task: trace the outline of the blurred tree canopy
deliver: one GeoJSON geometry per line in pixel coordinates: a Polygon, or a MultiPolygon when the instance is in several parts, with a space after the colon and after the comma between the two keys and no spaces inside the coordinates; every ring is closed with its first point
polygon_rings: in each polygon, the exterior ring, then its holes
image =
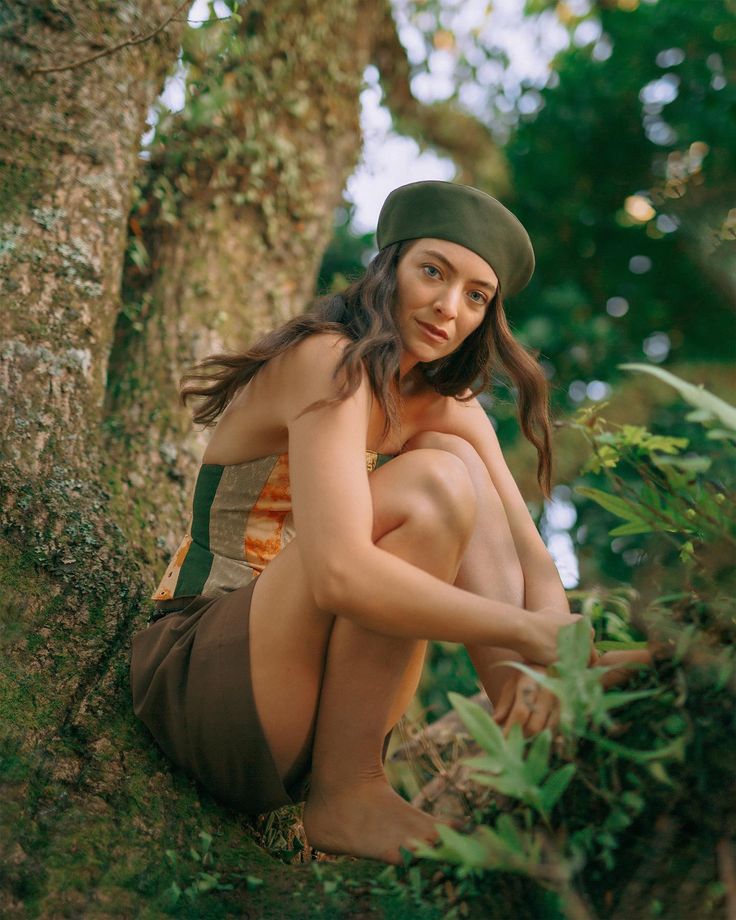
{"type": "MultiPolygon", "coordinates": [[[[724,361],[732,357],[736,295],[736,26],[733,0],[634,2],[556,2],[529,0],[526,24],[542,30],[560,22],[570,31],[569,46],[554,58],[545,87],[524,83],[505,90],[502,78],[488,85],[488,74],[502,74],[506,56],[480,28],[463,37],[452,32],[455,8],[439,2],[414,2],[406,8],[407,17],[424,31],[425,60],[415,65],[415,77],[431,72],[433,53],[455,55],[453,100],[461,104],[473,82],[473,109],[501,139],[511,132],[504,149],[511,186],[486,189],[507,201],[529,229],[537,254],[537,271],[528,289],[509,305],[510,322],[524,341],[540,351],[560,408],[606,395],[618,363],[645,355],[654,362],[724,361]]],[[[350,274],[344,225],[326,256],[320,281],[325,286],[333,270],[350,274]]],[[[356,240],[353,249],[356,272],[365,240],[356,240]]],[[[460,168],[460,182],[475,179],[460,168]]]]}
{"type": "MultiPolygon", "coordinates": [[[[599,17],[602,30],[596,40],[584,44],[586,19],[571,18],[572,33],[583,38],[556,60],[556,78],[541,92],[541,111],[523,120],[507,149],[519,213],[534,241],[540,265],[532,285],[512,310],[527,342],[547,355],[564,387],[576,378],[610,380],[619,361],[646,353],[652,361],[724,360],[733,356],[734,310],[736,306],[736,116],[736,26],[732,4],[718,0],[695,4],[682,0],[661,0],[657,3],[607,3],[588,15],[599,17]]],[[[580,391],[572,390],[573,401],[580,401],[580,391]]]]}

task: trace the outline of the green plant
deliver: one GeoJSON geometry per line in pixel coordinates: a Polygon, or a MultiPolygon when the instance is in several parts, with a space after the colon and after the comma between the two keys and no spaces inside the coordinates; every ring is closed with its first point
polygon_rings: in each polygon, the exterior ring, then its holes
{"type": "Polygon", "coordinates": [[[506,738],[486,711],[455,694],[450,699],[482,752],[466,762],[475,781],[497,793],[469,836],[441,826],[439,846],[418,851],[424,860],[445,864],[445,871],[471,883],[480,898],[492,888],[498,871],[526,876],[556,895],[562,915],[587,916],[586,900],[607,916],[617,904],[629,915],[649,915],[655,905],[661,916],[717,915],[726,889],[715,873],[715,851],[732,836],[736,821],[736,800],[731,769],[736,752],[736,674],[734,596],[734,450],[736,411],[725,402],[659,368],[635,367],[671,384],[690,405],[690,436],[604,422],[599,407],[580,411],[571,424],[588,438],[592,453],[584,472],[598,477],[599,487],[583,487],[577,491],[625,521],[613,534],[637,535],[652,558],[644,593],[628,585],[572,591],[571,598],[585,617],[559,634],[557,663],[544,674],[514,663],[554,693],[560,701],[560,743],[553,745],[548,731],[526,740],[516,726],[506,738]],[[646,646],[656,652],[656,667],[636,674],[628,691],[603,691],[600,678],[606,669],[588,667],[591,623],[595,628],[598,651],[646,646]],[[683,866],[690,880],[687,891],[682,886],[683,866]]]}
{"type": "MultiPolygon", "coordinates": [[[[176,877],[171,883],[166,893],[169,908],[174,908],[183,898],[192,903],[202,895],[214,891],[225,891],[234,889],[233,884],[223,882],[220,873],[213,869],[212,836],[207,832],[202,830],[199,834],[199,848],[190,846],[185,858],[172,849],[165,850],[165,856],[176,877]]],[[[249,876],[246,881],[249,888],[260,884],[260,880],[249,876]]]]}
{"type": "MultiPolygon", "coordinates": [[[[626,522],[610,530],[610,536],[625,536],[657,532],[666,536],[676,548],[682,562],[692,558],[698,545],[719,540],[725,541],[736,549],[736,519],[733,502],[727,500],[719,470],[714,470],[714,458],[686,451],[690,444],[687,438],[653,434],[641,426],[610,424],[601,419],[600,406],[581,409],[569,424],[584,435],[591,445],[592,453],[582,472],[606,473],[615,493],[590,487],[578,486],[575,492],[589,498],[626,522]],[[633,479],[625,477],[621,471],[627,469],[636,475],[633,479]]],[[[706,427],[705,439],[720,442],[732,462],[736,458],[736,409],[704,389],[695,386],[658,367],[632,364],[622,368],[649,373],[674,387],[686,402],[695,408],[685,417],[706,427]]]]}

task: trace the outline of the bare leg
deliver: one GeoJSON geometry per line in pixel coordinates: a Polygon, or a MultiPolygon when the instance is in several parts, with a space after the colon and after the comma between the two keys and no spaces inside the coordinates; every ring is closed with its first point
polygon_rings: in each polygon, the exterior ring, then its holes
{"type": "MultiPolygon", "coordinates": [[[[503,505],[484,463],[470,444],[457,436],[433,432],[424,432],[407,442],[405,449],[438,449],[448,451],[461,459],[468,470],[476,495],[477,519],[454,583],[459,587],[482,596],[524,607],[524,577],[503,505]]],[[[484,646],[467,646],[468,652],[486,693],[495,705],[505,682],[514,672],[511,668],[492,666],[499,660],[523,660],[514,650],[484,646]]]]}
{"type": "MultiPolygon", "coordinates": [[[[459,587],[485,597],[493,598],[531,609],[538,609],[533,605],[543,603],[537,591],[535,597],[526,584],[503,505],[484,463],[470,444],[457,436],[428,431],[420,434],[405,444],[405,449],[443,449],[462,459],[468,470],[476,495],[477,519],[454,583],[459,587]]],[[[497,662],[505,660],[523,660],[515,650],[483,646],[468,646],[468,651],[485,691],[495,706],[498,702],[503,684],[512,676],[518,676],[518,670],[493,665],[497,662]]],[[[608,672],[600,680],[606,689],[629,680],[637,671],[625,665],[631,663],[646,666],[652,663],[651,654],[646,650],[605,653],[597,662],[599,666],[622,665],[616,670],[608,672]]]]}
{"type": "MultiPolygon", "coordinates": [[[[392,790],[383,771],[380,755],[384,737],[410,700],[420,675],[427,642],[378,635],[318,609],[313,603],[295,540],[265,569],[254,592],[251,629],[252,673],[256,704],[280,774],[287,780],[302,770],[313,744],[311,789],[304,816],[305,829],[311,844],[332,853],[345,852],[396,863],[400,858],[399,847],[408,845],[412,838],[433,839],[435,820],[409,805],[392,790]]],[[[371,475],[375,525],[373,537],[378,546],[448,581],[454,580],[474,519],[474,493],[465,468],[456,458],[436,451],[417,451],[394,460],[371,475]]]]}

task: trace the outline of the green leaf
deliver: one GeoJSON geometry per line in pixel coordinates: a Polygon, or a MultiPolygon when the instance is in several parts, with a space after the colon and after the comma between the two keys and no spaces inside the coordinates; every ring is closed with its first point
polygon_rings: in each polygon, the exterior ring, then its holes
{"type": "Polygon", "coordinates": [[[685,417],[688,421],[700,422],[709,421],[712,417],[711,412],[706,410],[696,409],[687,413],[685,417]]]}
{"type": "MultiPolygon", "coordinates": [[[[658,456],[652,458],[654,463],[659,467],[670,466],[682,471],[694,473],[706,472],[710,467],[712,463],[710,458],[701,456],[685,457],[676,457],[658,456]]],[[[708,432],[709,437],[713,432],[708,432]]]]}
{"type": "Polygon", "coordinates": [[[142,271],[146,269],[150,263],[150,258],[147,250],[143,242],[136,237],[129,238],[128,252],[129,258],[136,267],[142,271]]]}
{"type": "Polygon", "coordinates": [[[647,764],[660,760],[675,760],[680,761],[684,760],[684,735],[679,736],[668,744],[653,750],[639,750],[627,747],[602,735],[585,732],[583,736],[605,750],[615,753],[624,758],[638,763],[647,764]]]}
{"type": "Polygon", "coordinates": [[[591,650],[590,623],[588,619],[584,617],[574,623],[559,630],[557,644],[559,655],[558,669],[563,669],[567,671],[573,671],[586,669],[591,650]]]}
{"type": "MultiPolygon", "coordinates": [[[[607,710],[617,708],[623,705],[626,705],[636,700],[647,698],[657,693],[657,689],[648,689],[650,690],[630,691],[620,691],[612,690],[605,692],[603,700],[603,704],[607,710]]],[[[619,665],[605,670],[612,670],[624,667],[632,669],[641,669],[646,668],[646,665],[619,665]]]]}
{"type": "Polygon", "coordinates": [[[596,649],[601,652],[638,649],[645,649],[649,646],[646,640],[640,641],[622,641],[604,640],[606,641],[596,642],[595,645],[596,649]]]}
{"type": "Polygon", "coordinates": [[[651,524],[643,521],[633,521],[616,527],[607,532],[609,536],[620,536],[642,534],[652,532],[654,528],[651,524]]]}
{"type": "Polygon", "coordinates": [[[464,763],[470,768],[477,771],[482,771],[489,774],[497,774],[501,772],[504,767],[503,759],[496,756],[492,756],[486,754],[464,759],[464,763]]]}
{"type": "Polygon", "coordinates": [[[524,844],[524,839],[513,819],[507,814],[501,814],[496,823],[496,830],[499,837],[509,849],[523,855],[525,849],[524,844]]]}
{"type": "MultiPolygon", "coordinates": [[[[522,728],[518,723],[514,723],[511,728],[506,739],[506,743],[509,753],[514,761],[521,762],[525,746],[525,741],[522,728]]],[[[500,728],[499,731],[502,735],[500,728]]]]}
{"type": "Polygon", "coordinates": [[[502,753],[505,745],[505,740],[501,729],[486,711],[480,706],[457,693],[449,692],[448,698],[452,706],[458,713],[463,722],[479,745],[491,755],[498,755],[502,753]]]}
{"type": "Polygon", "coordinates": [[[653,762],[648,765],[648,770],[653,777],[664,784],[669,786],[674,787],[674,784],[663,764],[660,762],[653,762]]]}
{"type": "Polygon", "coordinates": [[[594,488],[579,486],[575,488],[575,492],[591,499],[605,509],[627,520],[640,522],[642,520],[639,511],[640,506],[634,504],[630,501],[594,488]]]}
{"type": "Polygon", "coordinates": [[[710,429],[706,434],[706,438],[713,440],[734,440],[736,437],[736,433],[720,428],[716,428],[714,429],[710,429]]]}
{"type": "Polygon", "coordinates": [[[568,786],[576,771],[576,765],[569,762],[556,771],[550,776],[542,787],[540,797],[542,806],[545,812],[549,814],[568,786]]]}
{"type": "Polygon", "coordinates": [[[685,401],[703,413],[707,413],[709,418],[717,418],[724,427],[732,431],[736,431],[736,408],[703,388],[690,383],[659,367],[636,363],[619,365],[621,369],[643,372],[656,377],[676,389],[685,401]]]}
{"type": "Polygon", "coordinates": [[[420,842],[414,849],[415,855],[429,859],[461,864],[468,867],[481,868],[488,864],[488,854],[482,842],[476,836],[464,835],[445,825],[437,825],[437,830],[441,843],[432,847],[420,842]]]}
{"type": "Polygon", "coordinates": [[[551,732],[544,728],[533,740],[529,748],[526,759],[526,771],[529,782],[534,785],[539,785],[546,774],[548,770],[549,757],[551,748],[551,732]]]}
{"type": "Polygon", "coordinates": [[[219,884],[219,877],[208,873],[200,873],[197,878],[195,888],[200,892],[205,892],[214,889],[219,884]]]}
{"type": "Polygon", "coordinates": [[[643,809],[646,803],[645,799],[636,792],[630,790],[628,791],[623,791],[620,796],[620,799],[623,805],[633,813],[636,814],[640,813],[643,809]]]}
{"type": "Polygon", "coordinates": [[[515,668],[533,678],[537,683],[556,694],[559,686],[559,680],[547,674],[540,673],[524,663],[516,661],[509,661],[505,663],[507,667],[515,668]]]}
{"type": "Polygon", "coordinates": [[[514,798],[531,805],[536,805],[538,801],[538,794],[536,787],[530,786],[524,774],[522,762],[518,762],[510,768],[506,768],[501,772],[491,774],[487,773],[472,774],[473,780],[480,785],[486,786],[495,790],[503,795],[514,798]]]}
{"type": "Polygon", "coordinates": [[[172,904],[176,904],[180,899],[182,894],[182,890],[178,884],[174,880],[169,887],[168,892],[172,904]]]}

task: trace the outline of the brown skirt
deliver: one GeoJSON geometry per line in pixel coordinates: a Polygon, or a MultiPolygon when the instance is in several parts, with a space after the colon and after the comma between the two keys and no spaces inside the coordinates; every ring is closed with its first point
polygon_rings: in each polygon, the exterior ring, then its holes
{"type": "MultiPolygon", "coordinates": [[[[309,767],[286,788],[280,778],[256,709],[250,674],[249,632],[250,603],[257,578],[243,587],[219,597],[198,596],[187,600],[184,610],[167,613],[133,637],[130,675],[134,712],[144,722],[163,751],[176,764],[200,782],[218,801],[253,816],[302,801],[308,787],[309,767]]],[[[391,735],[389,731],[382,750],[385,757],[391,735]]]]}

